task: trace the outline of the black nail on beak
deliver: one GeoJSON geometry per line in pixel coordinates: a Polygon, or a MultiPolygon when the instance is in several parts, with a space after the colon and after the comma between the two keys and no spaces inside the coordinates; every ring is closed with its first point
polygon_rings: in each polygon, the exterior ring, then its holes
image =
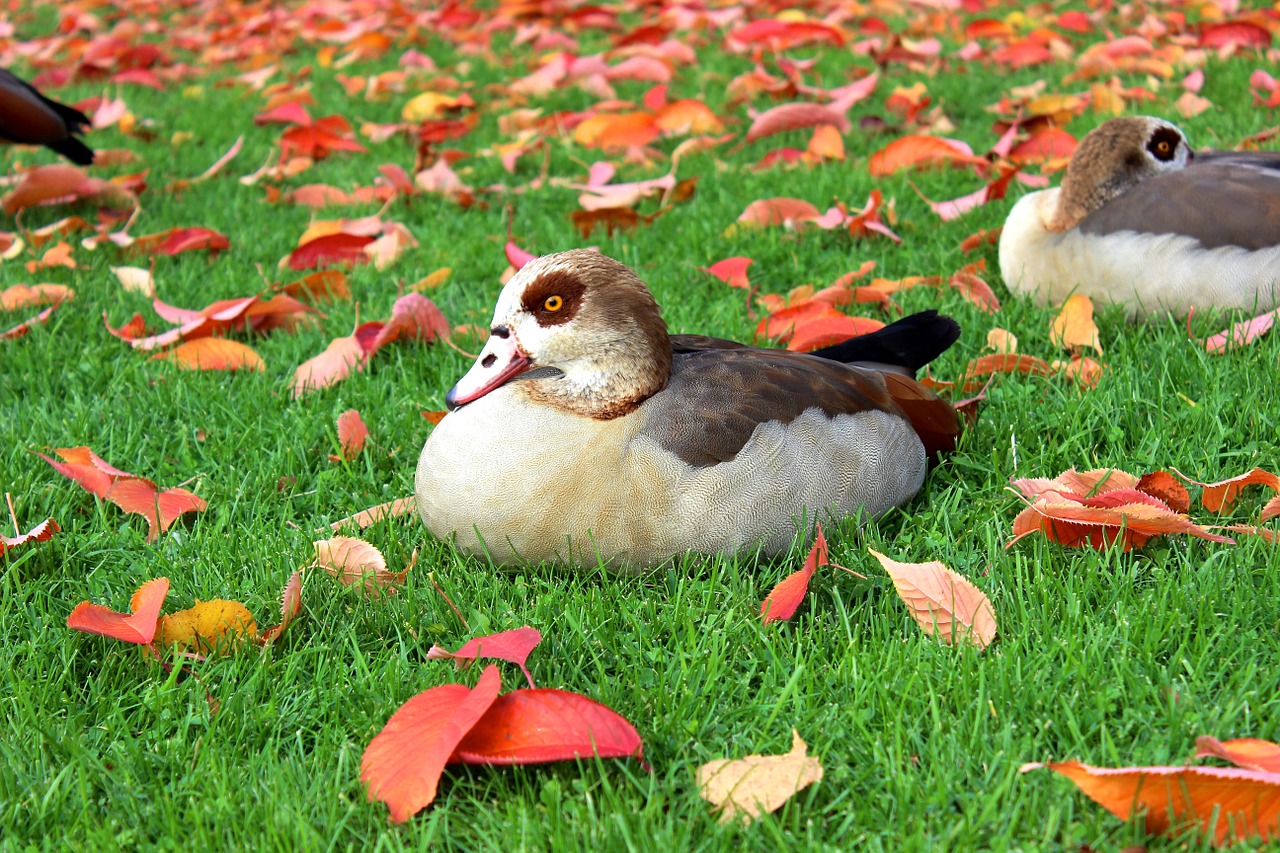
{"type": "Polygon", "coordinates": [[[457,387],[456,385],[448,391],[445,396],[446,409],[451,412],[457,410],[460,404],[457,401],[457,387]]]}

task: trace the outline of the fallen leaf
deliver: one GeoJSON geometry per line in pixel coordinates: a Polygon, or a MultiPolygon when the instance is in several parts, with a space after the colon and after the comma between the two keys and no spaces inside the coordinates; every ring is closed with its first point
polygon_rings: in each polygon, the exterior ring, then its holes
{"type": "Polygon", "coordinates": [[[100,605],[86,601],[79,604],[67,618],[67,626],[72,629],[114,638],[125,642],[143,645],[151,644],[158,626],[158,615],[169,590],[169,580],[161,576],[145,583],[131,596],[130,607],[131,614],[127,616],[100,605]]]}
{"type": "Polygon", "coordinates": [[[360,778],[368,787],[368,801],[378,799],[388,804],[393,823],[402,823],[435,799],[443,769],[459,743],[484,715],[497,699],[501,684],[498,667],[490,665],[483,672],[474,689],[455,684],[444,685],[427,690],[410,699],[393,714],[379,733],[371,740],[362,757],[360,778]]]}
{"type": "Polygon", "coordinates": [[[807,746],[794,729],[792,750],[784,755],[766,755],[754,754],[738,760],[720,759],[710,761],[698,768],[696,778],[702,797],[720,809],[720,822],[725,823],[738,819],[748,823],[761,815],[775,811],[802,789],[822,779],[824,770],[818,760],[807,755],[807,746]]]}
{"type": "Polygon", "coordinates": [[[969,581],[940,562],[906,563],[895,561],[872,549],[868,549],[892,579],[895,589],[915,620],[929,636],[938,636],[945,644],[955,645],[963,641],[972,642],[980,651],[989,646],[997,634],[996,618],[988,597],[969,581]]]}
{"type": "Polygon", "coordinates": [[[829,126],[836,128],[841,133],[848,133],[851,128],[849,121],[842,113],[828,107],[806,102],[778,105],[757,116],[746,133],[745,141],[749,143],[775,134],[792,130],[829,126]]]}
{"type": "Polygon", "coordinates": [[[120,282],[126,292],[141,294],[153,299],[155,295],[155,283],[150,271],[138,267],[122,266],[111,266],[110,268],[120,282]]]}
{"type": "Polygon", "coordinates": [[[239,602],[217,599],[204,602],[197,601],[194,607],[160,617],[156,638],[160,646],[166,649],[178,646],[184,650],[201,655],[216,653],[228,654],[246,640],[253,640],[257,634],[257,625],[250,612],[239,602]]]}
{"type": "Polygon", "coordinates": [[[699,269],[719,279],[731,287],[750,289],[750,284],[747,271],[748,267],[754,262],[750,257],[736,256],[722,260],[708,267],[699,269]]]}
{"type": "Polygon", "coordinates": [[[1083,294],[1073,294],[1067,298],[1060,311],[1053,320],[1050,331],[1050,340],[1054,345],[1064,349],[1075,350],[1087,347],[1093,348],[1099,355],[1103,355],[1099,340],[1099,332],[1093,320],[1093,306],[1091,298],[1083,294]]]}
{"type": "Polygon", "coordinates": [[[358,538],[338,536],[327,540],[313,541],[315,552],[314,564],[324,569],[347,587],[360,583],[365,594],[394,590],[405,582],[408,570],[397,573],[387,570],[385,558],[375,546],[358,538]]]}
{"type": "Polygon", "coordinates": [[[450,652],[434,643],[426,654],[427,660],[444,659],[454,659],[459,670],[480,658],[497,659],[517,664],[524,673],[532,689],[536,686],[526,665],[527,656],[541,642],[542,636],[538,630],[528,626],[471,639],[456,652],[450,652]]]}
{"type": "Polygon", "coordinates": [[[776,621],[789,620],[795,613],[807,593],[809,582],[816,568],[829,563],[827,544],[820,522],[816,526],[816,535],[814,543],[807,555],[801,569],[793,573],[776,585],[761,604],[760,609],[763,624],[767,625],[776,621]]]}
{"type": "Polygon", "coordinates": [[[988,332],[986,340],[986,348],[992,350],[998,354],[1009,355],[1017,353],[1018,341],[1016,336],[1004,329],[997,327],[988,332]]]}
{"type": "Polygon", "coordinates": [[[332,530],[336,532],[348,523],[353,523],[362,529],[366,528],[380,521],[416,512],[416,497],[410,496],[375,506],[334,522],[330,526],[332,530]]]}
{"type": "Polygon", "coordinates": [[[966,368],[962,390],[967,393],[980,389],[984,383],[984,378],[999,373],[1028,373],[1036,375],[1049,376],[1054,372],[1050,365],[1041,359],[1030,355],[997,354],[980,357],[969,362],[966,368]]]}
{"type": "Polygon", "coordinates": [[[1254,468],[1244,474],[1215,483],[1206,484],[1188,478],[1180,472],[1175,472],[1192,484],[1202,486],[1201,501],[1205,508],[1213,512],[1230,511],[1243,489],[1251,485],[1261,485],[1276,491],[1280,491],[1280,477],[1260,468],[1254,468]]]}
{"type": "Polygon", "coordinates": [[[872,177],[885,177],[903,169],[912,168],[917,169],[946,164],[961,166],[971,166],[983,174],[989,167],[989,163],[983,158],[974,155],[967,145],[957,141],[934,136],[908,135],[892,142],[884,148],[872,154],[867,163],[872,177]]]}
{"type": "MultiPolygon", "coordinates": [[[[369,433],[358,410],[350,408],[339,415],[336,423],[339,442],[341,449],[341,459],[351,460],[358,456],[363,449],[369,433]]],[[[331,461],[339,461],[339,459],[331,455],[331,461]]]]}
{"type": "Polygon", "coordinates": [[[71,288],[56,284],[38,284],[29,286],[17,284],[0,291],[0,311],[16,311],[26,308],[54,304],[72,298],[75,292],[71,288]]]}
{"type": "Polygon", "coordinates": [[[1264,740],[1249,738],[1230,740],[1223,742],[1212,736],[1201,736],[1196,739],[1196,758],[1213,756],[1221,758],[1243,769],[1255,770],[1273,774],[1280,774],[1280,744],[1264,740]]]}
{"type": "Polygon", "coordinates": [[[642,758],[642,740],[633,725],[608,707],[578,694],[556,689],[517,689],[499,697],[455,747],[449,762],[485,765],[523,765],[591,758],[642,758]]]}
{"type": "Polygon", "coordinates": [[[1230,349],[1248,345],[1271,329],[1280,313],[1280,308],[1239,323],[1206,339],[1204,345],[1207,353],[1220,354],[1230,349]]]}
{"type": "Polygon", "coordinates": [[[1152,834],[1164,834],[1190,823],[1197,823],[1220,846],[1227,841],[1243,841],[1255,836],[1265,840],[1280,836],[1280,774],[1230,768],[1191,766],[1177,767],[1165,766],[1100,768],[1073,761],[1023,765],[1021,773],[1045,767],[1071,780],[1082,792],[1121,819],[1127,821],[1136,813],[1145,813],[1146,830],[1152,834]]]}
{"type": "Polygon", "coordinates": [[[54,519],[49,518],[33,527],[26,534],[22,533],[20,528],[16,529],[14,537],[0,535],[0,555],[7,550],[16,548],[32,542],[48,541],[55,533],[59,532],[61,528],[54,519]]]}
{"type": "Polygon", "coordinates": [[[268,644],[277,639],[293,620],[301,613],[302,605],[301,597],[302,591],[302,573],[300,569],[291,575],[284,588],[281,598],[281,623],[265,630],[259,637],[259,642],[264,645],[268,644]]]}
{"type": "Polygon", "coordinates": [[[185,369],[208,371],[238,371],[265,372],[265,363],[259,354],[248,345],[222,338],[204,337],[185,341],[174,348],[151,356],[151,360],[168,360],[185,369]]]}

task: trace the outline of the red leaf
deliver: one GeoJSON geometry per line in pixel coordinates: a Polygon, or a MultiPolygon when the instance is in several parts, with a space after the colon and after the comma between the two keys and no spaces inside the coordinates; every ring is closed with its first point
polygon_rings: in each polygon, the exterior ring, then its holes
{"type": "Polygon", "coordinates": [[[749,289],[750,285],[747,272],[747,268],[754,262],[751,258],[736,256],[719,261],[708,268],[698,268],[718,278],[731,287],[749,289]]]}
{"type": "Polygon", "coordinates": [[[471,764],[502,765],[524,765],[592,757],[607,758],[642,757],[642,741],[634,726],[614,711],[586,697],[567,691],[544,688],[516,690],[498,698],[456,747],[449,761],[471,764]]]}
{"type": "Polygon", "coordinates": [[[169,589],[168,578],[160,577],[144,583],[133,595],[130,602],[131,615],[127,616],[100,605],[86,601],[78,605],[67,618],[67,626],[72,629],[114,638],[125,642],[149,646],[154,638],[159,612],[169,589]]]}
{"type": "Polygon", "coordinates": [[[1228,349],[1248,345],[1271,329],[1280,313],[1280,308],[1239,323],[1206,339],[1204,343],[1207,352],[1217,354],[1224,352],[1228,349]]]}
{"type": "Polygon", "coordinates": [[[1271,43],[1273,34],[1258,24],[1242,20],[1234,20],[1203,25],[1199,41],[1201,46],[1215,49],[1230,46],[1246,48],[1267,48],[1271,43]]]}
{"type": "Polygon", "coordinates": [[[461,685],[445,685],[427,690],[410,699],[395,712],[365,750],[361,765],[361,780],[368,784],[368,800],[379,799],[389,804],[392,822],[401,823],[435,800],[439,779],[446,763],[460,742],[494,704],[501,686],[498,669],[491,665],[485,669],[473,690],[461,685]]]}
{"type": "Polygon", "coordinates": [[[312,124],[312,118],[304,106],[295,101],[289,101],[257,115],[253,117],[254,124],[260,126],[270,123],[278,123],[308,126],[312,124]]]}
{"type": "Polygon", "coordinates": [[[780,197],[752,201],[736,221],[752,225],[765,226],[782,225],[793,226],[800,223],[815,221],[821,217],[820,211],[813,205],[807,201],[791,198],[780,197]]]}
{"type": "Polygon", "coordinates": [[[806,595],[810,579],[818,566],[829,564],[827,543],[820,523],[818,523],[815,541],[809,552],[801,569],[793,573],[776,585],[761,604],[760,609],[762,623],[766,625],[776,621],[788,620],[793,616],[806,595]]]}
{"type": "Polygon", "coordinates": [[[280,635],[301,611],[302,605],[301,599],[302,587],[302,570],[300,569],[292,574],[286,584],[282,593],[281,608],[282,621],[277,625],[268,628],[259,636],[259,643],[265,645],[270,643],[277,639],[280,635]]]}
{"type": "Polygon", "coordinates": [[[418,293],[407,293],[397,299],[393,306],[391,317],[379,331],[367,349],[370,356],[383,346],[402,337],[406,337],[429,342],[437,337],[448,337],[451,332],[451,327],[441,311],[430,299],[418,293]]]}
{"type": "Polygon", "coordinates": [[[292,396],[296,399],[311,391],[327,387],[342,380],[354,370],[361,369],[369,356],[361,340],[358,329],[351,335],[334,339],[322,353],[306,361],[296,369],[292,386],[292,396]]]}
{"type": "Polygon", "coordinates": [[[800,102],[779,105],[766,111],[754,119],[746,135],[745,142],[752,142],[782,132],[825,125],[834,126],[842,133],[850,132],[850,123],[842,113],[828,107],[808,102],[800,102]]]}
{"type": "Polygon", "coordinates": [[[1190,509],[1190,496],[1186,489],[1167,471],[1159,470],[1142,476],[1136,486],[1137,490],[1153,496],[1160,500],[1176,512],[1186,514],[1190,509]]]}
{"type": "Polygon", "coordinates": [[[0,535],[0,555],[7,550],[33,542],[47,541],[56,533],[61,530],[55,519],[49,518],[34,527],[25,534],[18,530],[15,537],[11,537],[0,535]]]}
{"type": "Polygon", "coordinates": [[[17,186],[0,198],[0,206],[6,214],[12,216],[21,211],[34,206],[90,200],[97,200],[101,195],[104,202],[120,194],[105,181],[90,177],[78,167],[62,164],[35,167],[23,174],[17,186]]]}
{"type": "Polygon", "coordinates": [[[982,378],[997,373],[1029,373],[1046,376],[1052,375],[1053,369],[1041,359],[1028,355],[1004,354],[994,354],[971,360],[966,368],[965,380],[962,390],[967,393],[977,390],[983,386],[982,378]]]}
{"type": "Polygon", "coordinates": [[[529,682],[531,689],[535,686],[526,664],[527,657],[543,638],[538,630],[528,626],[476,638],[469,641],[456,652],[450,652],[435,644],[428,650],[427,659],[452,659],[456,661],[459,669],[479,658],[490,658],[514,663],[521,668],[529,682]]]}
{"type": "Polygon", "coordinates": [[[838,315],[820,317],[807,322],[798,322],[787,346],[788,351],[807,352],[879,330],[886,325],[882,322],[872,318],[848,316],[836,313],[838,315]]]}
{"type": "Polygon", "coordinates": [[[229,248],[229,239],[224,235],[211,229],[200,227],[188,227],[184,228],[174,228],[159,233],[137,238],[130,246],[130,251],[152,254],[171,256],[186,252],[207,249],[213,254],[229,248]]]}
{"type": "Polygon", "coordinates": [[[157,494],[157,487],[149,481],[141,478],[120,478],[114,484],[105,498],[126,512],[142,515],[147,521],[149,530],[146,542],[153,542],[182,515],[191,512],[203,512],[207,507],[207,502],[185,489],[174,487],[157,494]]]}
{"type": "Polygon", "coordinates": [[[31,329],[48,321],[53,312],[61,306],[65,300],[50,305],[34,316],[6,330],[0,332],[0,340],[15,339],[28,333],[31,329]]]}
{"type": "Polygon", "coordinates": [[[295,249],[288,257],[288,267],[294,270],[303,270],[331,264],[346,264],[350,265],[368,263],[371,259],[363,249],[375,240],[375,237],[338,232],[313,239],[295,249]]]}
{"type": "Polygon", "coordinates": [[[537,256],[521,248],[513,241],[509,240],[504,247],[505,254],[509,263],[514,269],[519,270],[527,263],[532,260],[537,256]]]}

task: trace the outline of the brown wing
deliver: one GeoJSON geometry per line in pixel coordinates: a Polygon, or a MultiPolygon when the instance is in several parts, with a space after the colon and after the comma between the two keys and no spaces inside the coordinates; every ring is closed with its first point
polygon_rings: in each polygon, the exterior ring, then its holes
{"type": "Polygon", "coordinates": [[[734,459],[760,423],[772,421],[788,423],[815,406],[830,416],[876,410],[892,413],[911,421],[931,454],[953,446],[959,423],[951,406],[909,378],[878,373],[803,354],[741,346],[730,348],[697,349],[675,354],[670,380],[665,390],[641,405],[647,419],[641,431],[694,467],[703,467],[734,459]]]}
{"type": "Polygon", "coordinates": [[[731,340],[702,335],[684,334],[670,335],[673,352],[677,354],[709,350],[736,349],[750,348],[748,345],[731,340]]]}
{"type": "Polygon", "coordinates": [[[1155,176],[1136,185],[1084,218],[1078,227],[1086,233],[1103,235],[1127,230],[1155,234],[1173,233],[1192,237],[1208,249],[1235,245],[1252,251],[1280,245],[1280,152],[1203,152],[1185,168],[1155,176]]]}

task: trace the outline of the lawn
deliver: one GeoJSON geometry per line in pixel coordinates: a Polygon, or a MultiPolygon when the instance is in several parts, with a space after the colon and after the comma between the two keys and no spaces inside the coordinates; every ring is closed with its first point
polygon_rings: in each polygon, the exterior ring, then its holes
{"type": "MultiPolygon", "coordinates": [[[[122,98],[129,115],[85,137],[94,148],[132,151],[137,160],[90,167],[92,177],[136,176],[135,238],[177,227],[211,228],[229,239],[226,251],[152,255],[82,242],[93,230],[74,231],[0,262],[0,288],[50,281],[76,290],[45,324],[0,345],[0,491],[11,493],[23,530],[52,516],[62,532],[0,555],[0,849],[638,849],[1182,849],[1206,844],[1194,831],[1163,840],[1110,815],[1053,772],[1018,773],[1024,762],[1076,759],[1097,766],[1182,764],[1200,735],[1280,739],[1280,551],[1257,535],[1230,545],[1169,536],[1134,551],[1069,549],[1036,535],[1006,548],[1020,503],[1008,481],[1088,468],[1175,469],[1205,483],[1280,464],[1279,334],[1212,356],[1199,341],[1242,317],[1226,315],[1128,325],[1117,307],[1097,308],[1104,375],[1091,390],[1064,376],[997,375],[955,452],[932,471],[919,497],[875,524],[827,529],[832,560],[869,578],[821,570],[795,619],[763,627],[758,604],[805,557],[802,545],[780,560],[691,555],[638,577],[550,564],[500,571],[430,538],[414,515],[356,530],[398,568],[418,559],[397,594],[366,598],[314,568],[304,573],[303,613],[272,646],[162,666],[125,643],[67,630],[66,617],[83,600],[123,610],[139,584],[162,575],[171,581],[166,613],[212,598],[242,601],[264,627],[278,621],[280,590],[338,518],[412,493],[415,462],[446,392],[471,361],[442,342],[395,341],[341,383],[294,398],[293,370],[363,321],[387,318],[397,297],[441,267],[452,271],[426,294],[455,326],[488,326],[511,241],[535,255],[590,244],[634,267],[655,292],[671,330],[754,340],[745,294],[699,270],[729,256],[751,257],[750,282],[764,295],[829,282],[871,260],[875,277],[944,276],[981,258],[1001,308],[990,314],[950,287],[915,287],[892,295],[902,313],[936,307],[961,322],[963,337],[931,367],[935,379],[958,381],[997,326],[1018,335],[1020,352],[1065,359],[1048,334],[1056,310],[1012,297],[1000,279],[995,246],[960,252],[969,233],[996,228],[1024,189],[945,222],[913,191],[939,201],[975,191],[987,180],[968,168],[869,174],[868,157],[902,135],[931,132],[963,140],[981,155],[998,142],[992,105],[1041,80],[1044,94],[1087,95],[1056,109],[1077,140],[1118,108],[1175,119],[1196,145],[1230,147],[1278,120],[1249,93],[1253,70],[1276,66],[1275,49],[1200,50],[1201,26],[1229,16],[1215,5],[1093,9],[1082,33],[1064,26],[1065,4],[806,3],[813,21],[828,16],[841,37],[730,50],[730,32],[781,13],[770,3],[719,4],[709,19],[675,4],[453,4],[407,11],[393,3],[152,5],[121,0],[95,7],[26,3],[9,10],[4,64],[27,79],[78,68],[78,79],[40,83],[58,101],[122,98]],[[427,649],[525,625],[543,632],[528,664],[539,685],[583,693],[619,712],[640,731],[647,761],[589,760],[526,768],[449,768],[433,805],[397,826],[359,781],[362,752],[397,707],[423,689],[478,677],[426,657],[427,649]],[[193,371],[152,359],[107,332],[140,312],[151,329],[164,328],[146,296],[123,290],[111,266],[153,268],[157,298],[193,310],[307,274],[278,267],[313,220],[373,216],[380,200],[314,209],[288,201],[288,191],[319,182],[347,191],[372,186],[381,165],[430,168],[446,149],[466,154],[451,165],[471,193],[394,196],[380,213],[417,239],[388,265],[347,268],[351,298],[316,303],[324,317],[293,332],[229,335],[262,355],[263,372],[193,371]],[[653,139],[645,162],[575,140],[571,128],[539,125],[510,173],[499,160],[517,110],[599,111],[608,93],[640,106],[655,80],[585,76],[522,95],[512,87],[557,49],[619,65],[618,41],[659,23],[672,49],[668,98],[701,100],[731,138],[681,155],[674,174],[697,181],[692,195],[637,229],[581,235],[570,219],[590,164],[610,161],[621,183],[665,176],[687,132],[653,139]],[[753,108],[826,99],[793,88],[736,99],[729,84],[754,66],[780,79],[804,59],[803,83],[828,90],[879,72],[874,92],[849,108],[845,158],[754,168],[774,148],[807,146],[809,128],[745,142],[753,108]],[[905,561],[942,560],[990,596],[1000,635],[986,651],[942,645],[919,630],[868,549],[905,561]],[[787,751],[795,728],[824,767],[825,778],[751,826],[721,825],[695,783],[696,768],[711,759],[787,751]],[[81,445],[164,488],[183,485],[208,503],[150,543],[145,521],[89,494],[34,454],[81,445]],[[729,228],[750,202],[780,196],[860,210],[876,188],[892,203],[896,241],[839,229],[729,228]],[[292,99],[317,117],[345,116],[364,152],[336,151],[305,169],[239,180],[281,160],[282,125],[253,117],[292,99]],[[460,136],[420,147],[414,125],[382,141],[370,136],[424,91],[471,99],[440,119],[476,122],[460,136]],[[1140,31],[1151,44],[1097,72],[1081,71],[1088,48],[1140,31]],[[337,415],[354,407],[370,427],[370,444],[353,459],[338,462],[337,415]],[[1196,67],[1210,108],[1184,119],[1175,107],[1196,67]],[[918,83],[930,100],[912,123],[885,103],[918,83]],[[1043,61],[1021,67],[999,51],[1029,39],[1053,45],[1043,61]],[[76,266],[27,270],[64,239],[76,266]],[[241,152],[210,180],[182,186],[216,162],[243,135],[241,152]],[[242,75],[275,65],[260,89],[242,75]],[[965,33],[979,19],[1008,24],[965,33]]],[[[0,230],[30,231],[75,213],[95,223],[93,202],[28,209],[0,230]]],[[[1196,505],[1196,521],[1252,523],[1270,493],[1251,489],[1223,521],[1196,505]]],[[[6,174],[56,161],[46,150],[4,148],[6,174]]],[[[847,311],[888,320],[897,313],[855,304],[847,311]]],[[[482,342],[460,330],[452,342],[474,354],[482,342]]],[[[0,330],[25,320],[34,310],[0,314],[0,330]]],[[[504,689],[524,683],[517,668],[503,665],[504,689]]],[[[1256,19],[1280,35],[1276,15],[1256,19]]]]}

